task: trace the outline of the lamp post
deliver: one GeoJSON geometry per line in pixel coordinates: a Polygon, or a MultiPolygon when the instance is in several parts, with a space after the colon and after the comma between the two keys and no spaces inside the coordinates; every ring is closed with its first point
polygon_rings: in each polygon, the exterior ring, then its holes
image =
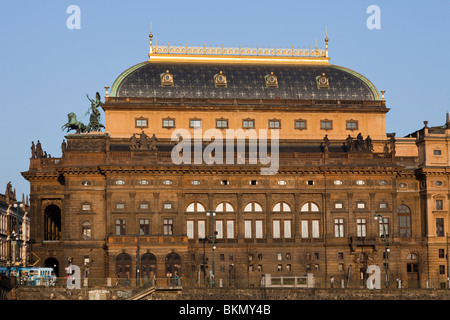
{"type": "Polygon", "coordinates": [[[20,259],[20,252],[19,241],[20,237],[19,222],[19,208],[21,208],[23,207],[23,203],[18,201],[16,201],[13,206],[16,208],[16,220],[15,231],[13,231],[13,236],[15,236],[16,244],[16,255],[14,264],[18,266],[21,264],[20,259]]]}
{"type": "Polygon", "coordinates": [[[136,258],[136,286],[139,286],[140,284],[140,237],[139,239],[140,231],[140,226],[138,228],[137,235],[137,239],[136,258]]]}
{"type": "Polygon", "coordinates": [[[212,234],[210,238],[211,239],[210,241],[212,244],[212,285],[214,288],[215,284],[215,253],[216,245],[215,247],[216,238],[216,234],[215,227],[214,218],[216,214],[215,211],[211,210],[207,210],[206,215],[209,217],[211,217],[212,229],[213,230],[212,234]]]}
{"type": "Polygon", "coordinates": [[[386,288],[389,288],[389,284],[388,265],[388,252],[391,250],[388,248],[387,237],[388,239],[388,234],[386,231],[386,227],[383,218],[384,217],[380,214],[375,214],[374,219],[377,220],[380,218],[380,222],[382,225],[383,234],[382,236],[384,240],[385,246],[385,254],[384,252],[385,258],[385,273],[386,271],[385,280],[385,284],[386,288]]]}

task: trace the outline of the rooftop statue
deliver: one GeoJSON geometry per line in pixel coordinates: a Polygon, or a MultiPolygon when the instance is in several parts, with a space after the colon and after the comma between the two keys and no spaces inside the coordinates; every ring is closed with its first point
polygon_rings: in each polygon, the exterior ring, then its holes
{"type": "Polygon", "coordinates": [[[88,95],[87,96],[88,98],[91,102],[91,108],[88,110],[92,111],[92,112],[90,116],[89,128],[89,132],[91,131],[95,131],[100,132],[102,128],[105,128],[103,124],[100,123],[100,111],[97,109],[103,105],[103,104],[100,99],[100,95],[97,91],[96,95],[96,99],[90,99],[88,95]]]}
{"type": "Polygon", "coordinates": [[[72,130],[75,130],[77,134],[82,133],[88,133],[92,131],[100,132],[104,125],[100,123],[100,111],[97,109],[103,105],[100,99],[100,95],[97,91],[96,95],[96,99],[90,99],[88,95],[87,97],[91,103],[91,106],[86,113],[85,116],[90,112],[91,112],[89,125],[86,125],[80,121],[78,121],[76,115],[72,112],[68,114],[68,122],[61,127],[63,131],[67,129],[67,133],[72,130]]]}

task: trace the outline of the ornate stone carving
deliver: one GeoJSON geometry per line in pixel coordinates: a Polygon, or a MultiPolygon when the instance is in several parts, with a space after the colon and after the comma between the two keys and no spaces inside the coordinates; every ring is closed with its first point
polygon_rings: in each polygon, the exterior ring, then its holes
{"type": "Polygon", "coordinates": [[[135,135],[134,133],[130,139],[130,147],[129,145],[130,150],[135,151],[156,151],[158,150],[157,146],[157,142],[158,140],[154,133],[151,138],[149,137],[142,131],[139,138],[136,137],[136,133],[135,135]]]}

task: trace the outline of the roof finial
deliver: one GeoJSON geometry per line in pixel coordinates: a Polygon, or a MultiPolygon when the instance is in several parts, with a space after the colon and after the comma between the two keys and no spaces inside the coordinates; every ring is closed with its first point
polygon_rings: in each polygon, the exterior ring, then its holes
{"type": "Polygon", "coordinates": [[[152,54],[153,50],[152,39],[153,39],[152,28],[152,23],[151,21],[150,30],[150,36],[149,34],[150,42],[150,52],[148,53],[152,54]]]}
{"type": "Polygon", "coordinates": [[[326,47],[325,51],[326,49],[326,57],[328,57],[328,42],[329,40],[327,36],[327,26],[326,28],[326,36],[325,41],[326,47]]]}
{"type": "Polygon", "coordinates": [[[449,113],[447,110],[446,117],[446,124],[447,128],[450,128],[450,120],[449,113]]]}

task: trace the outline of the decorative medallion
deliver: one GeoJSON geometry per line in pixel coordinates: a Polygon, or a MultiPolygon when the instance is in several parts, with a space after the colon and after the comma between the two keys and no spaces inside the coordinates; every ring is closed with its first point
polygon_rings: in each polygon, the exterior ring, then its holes
{"type": "Polygon", "coordinates": [[[278,83],[277,76],[274,75],[272,71],[271,73],[265,76],[266,86],[267,87],[274,87],[278,88],[278,83]]]}
{"type": "Polygon", "coordinates": [[[174,81],[173,76],[174,75],[170,74],[169,70],[166,70],[166,72],[161,74],[160,76],[161,78],[161,85],[164,86],[172,86],[174,85],[174,81]]]}
{"type": "Polygon", "coordinates": [[[324,73],[320,76],[316,77],[317,84],[319,89],[328,89],[329,87],[329,80],[325,75],[325,73],[324,73]]]}
{"type": "Polygon", "coordinates": [[[220,71],[218,75],[217,73],[214,77],[215,87],[227,87],[227,80],[225,75],[224,75],[222,71],[220,71]]]}

